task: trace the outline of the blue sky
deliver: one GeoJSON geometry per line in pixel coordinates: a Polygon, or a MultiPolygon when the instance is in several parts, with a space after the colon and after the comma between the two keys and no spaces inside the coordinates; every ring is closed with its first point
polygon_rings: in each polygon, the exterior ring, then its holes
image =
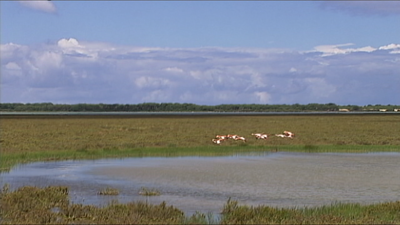
{"type": "Polygon", "coordinates": [[[135,104],[145,102],[173,102],[211,105],[222,104],[290,104],[327,103],[364,105],[369,104],[400,104],[400,67],[400,1],[32,1],[1,1],[1,102],[14,102],[93,103],[112,103],[135,104]]]}

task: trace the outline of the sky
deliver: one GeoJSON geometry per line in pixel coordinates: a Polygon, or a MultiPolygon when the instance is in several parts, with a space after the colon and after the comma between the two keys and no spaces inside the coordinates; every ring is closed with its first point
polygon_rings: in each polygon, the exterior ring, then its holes
{"type": "Polygon", "coordinates": [[[112,104],[136,104],[148,102],[163,103],[192,103],[202,105],[237,104],[286,104],[333,103],[341,105],[400,104],[400,1],[54,1],[0,1],[1,81],[0,103],[28,103],[51,102],[57,104],[97,103],[112,104]]]}

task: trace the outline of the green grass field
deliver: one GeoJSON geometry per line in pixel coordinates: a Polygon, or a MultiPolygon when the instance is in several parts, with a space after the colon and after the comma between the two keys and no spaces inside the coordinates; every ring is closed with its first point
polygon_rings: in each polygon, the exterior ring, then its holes
{"type": "Polygon", "coordinates": [[[18,163],[37,161],[73,159],[86,159],[110,157],[147,156],[206,155],[221,155],[239,151],[267,151],[271,150],[290,151],[400,151],[400,115],[306,115],[256,116],[140,116],[133,117],[75,116],[4,116],[0,118],[1,138],[1,156],[0,166],[1,170],[7,170],[18,163]],[[292,139],[286,138],[272,137],[267,140],[256,140],[250,133],[262,132],[270,134],[282,133],[285,129],[295,133],[296,137],[292,139]],[[235,134],[246,137],[248,142],[230,140],[223,143],[219,146],[210,141],[218,134],[222,135],[235,134]]]}

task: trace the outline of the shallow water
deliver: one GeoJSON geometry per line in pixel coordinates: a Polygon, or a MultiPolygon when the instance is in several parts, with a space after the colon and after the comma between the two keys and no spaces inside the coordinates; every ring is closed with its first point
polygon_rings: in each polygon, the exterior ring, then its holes
{"type": "Polygon", "coordinates": [[[365,204],[400,200],[400,153],[300,153],[279,152],[273,153],[240,155],[219,157],[175,157],[171,158],[157,157],[95,160],[50,162],[40,162],[20,166],[7,173],[1,175],[1,183],[9,183],[12,189],[22,186],[29,185],[43,187],[51,185],[66,185],[70,187],[70,199],[74,203],[105,205],[113,199],[123,203],[138,200],[158,204],[165,200],[168,205],[173,205],[189,215],[197,211],[216,213],[220,212],[228,199],[238,200],[239,204],[256,205],[266,205],[280,207],[296,207],[328,205],[337,201],[342,202],[355,202],[365,204]],[[141,187],[156,189],[161,192],[160,196],[147,197],[139,195],[141,187]],[[96,193],[107,187],[112,187],[120,190],[120,196],[105,196],[96,193]]]}

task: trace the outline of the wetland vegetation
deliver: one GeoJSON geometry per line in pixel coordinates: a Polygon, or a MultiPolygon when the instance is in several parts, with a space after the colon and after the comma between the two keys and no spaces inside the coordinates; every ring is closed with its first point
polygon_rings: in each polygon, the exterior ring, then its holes
{"type": "Polygon", "coordinates": [[[203,213],[197,213],[186,217],[182,211],[163,202],[157,205],[140,202],[134,202],[123,204],[113,201],[106,206],[98,207],[90,205],[74,204],[69,201],[68,194],[68,187],[56,186],[42,188],[26,186],[11,192],[3,188],[0,194],[0,217],[2,224],[119,224],[243,224],[398,224],[400,220],[400,201],[367,205],[338,203],[327,206],[308,208],[280,208],[265,206],[250,207],[243,205],[239,205],[237,201],[228,200],[224,206],[219,219],[203,213]]]}
{"type": "MultiPolygon", "coordinates": [[[[94,159],[112,157],[176,156],[191,155],[205,156],[228,155],[239,152],[254,151],[358,152],[375,151],[400,151],[400,115],[395,114],[367,115],[342,115],[272,115],[242,116],[238,115],[220,116],[85,116],[0,116],[1,137],[0,142],[0,167],[3,172],[20,163],[40,161],[78,159],[94,159]],[[281,133],[285,130],[293,131],[296,135],[294,139],[273,137],[266,140],[256,140],[250,133],[261,132],[271,134],[281,133]],[[210,140],[217,135],[237,134],[247,138],[246,142],[230,140],[216,146],[210,140]]],[[[179,209],[164,204],[152,205],[142,202],[123,204],[114,201],[105,207],[86,206],[69,203],[68,198],[68,187],[50,187],[46,188],[24,187],[12,192],[5,186],[1,194],[1,220],[2,224],[29,223],[130,223],[195,224],[202,223],[239,224],[282,223],[290,224],[297,223],[354,223],[359,224],[400,223],[400,202],[383,203],[370,205],[348,204],[337,204],[323,207],[296,209],[282,209],[265,206],[252,207],[239,205],[237,202],[229,200],[224,207],[222,217],[217,221],[211,216],[199,213],[186,218],[179,209]]]]}
{"type": "Polygon", "coordinates": [[[99,195],[117,195],[119,194],[119,190],[115,188],[107,187],[106,188],[98,192],[99,195]]]}
{"type": "Polygon", "coordinates": [[[161,194],[159,190],[158,192],[158,190],[153,188],[154,189],[145,188],[147,187],[142,187],[140,191],[139,192],[140,195],[147,196],[159,196],[161,194]]]}

